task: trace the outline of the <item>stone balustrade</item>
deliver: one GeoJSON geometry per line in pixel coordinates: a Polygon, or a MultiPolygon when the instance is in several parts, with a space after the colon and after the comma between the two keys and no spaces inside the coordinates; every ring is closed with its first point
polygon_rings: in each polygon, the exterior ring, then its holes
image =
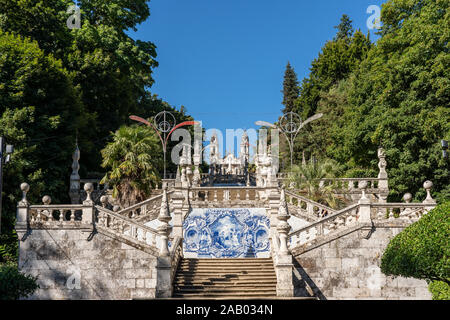
{"type": "Polygon", "coordinates": [[[336,213],[337,211],[327,206],[321,204],[299,195],[289,191],[286,191],[286,200],[290,210],[291,214],[299,216],[301,218],[305,218],[308,220],[313,220],[321,219],[329,215],[336,213]]]}
{"type": "MultiPolygon", "coordinates": [[[[137,204],[133,205],[129,207],[118,211],[117,213],[128,218],[141,220],[145,218],[148,221],[156,219],[160,209],[163,196],[162,194],[155,196],[137,204]]],[[[172,194],[172,191],[167,193],[172,194]]],[[[106,200],[105,198],[100,200],[106,200]]]]}
{"type": "Polygon", "coordinates": [[[83,219],[83,210],[90,209],[92,206],[80,205],[55,205],[46,204],[42,205],[31,205],[28,212],[29,216],[29,221],[32,227],[36,227],[40,224],[56,227],[63,225],[61,224],[67,225],[74,222],[83,223],[91,223],[93,219],[83,219]]]}
{"type": "Polygon", "coordinates": [[[244,207],[249,206],[255,207],[257,205],[261,205],[267,201],[267,188],[249,187],[200,187],[198,188],[190,188],[190,201],[193,206],[201,208],[206,207],[229,207],[233,207],[240,206],[244,207]]]}
{"type": "MultiPolygon", "coordinates": [[[[96,206],[97,215],[96,220],[96,227],[104,229],[123,238],[139,243],[142,245],[148,245],[153,247],[158,253],[161,246],[161,237],[157,230],[148,227],[122,215],[100,206],[96,206]]],[[[173,240],[173,238],[169,237],[169,241],[173,240]]]]}
{"type": "Polygon", "coordinates": [[[322,235],[326,235],[332,232],[346,228],[357,223],[359,216],[359,204],[355,204],[324,218],[305,227],[290,233],[288,239],[290,248],[298,246],[306,245],[315,239],[322,235]]]}
{"type": "Polygon", "coordinates": [[[183,239],[180,237],[175,237],[172,245],[170,251],[171,271],[171,275],[170,280],[171,278],[171,283],[173,283],[177,269],[179,263],[183,257],[183,239]]]}
{"type": "Polygon", "coordinates": [[[422,203],[391,203],[383,204],[375,203],[371,205],[371,218],[375,220],[393,220],[395,219],[404,220],[408,222],[414,222],[418,220],[425,214],[429,211],[428,207],[422,203]]]}

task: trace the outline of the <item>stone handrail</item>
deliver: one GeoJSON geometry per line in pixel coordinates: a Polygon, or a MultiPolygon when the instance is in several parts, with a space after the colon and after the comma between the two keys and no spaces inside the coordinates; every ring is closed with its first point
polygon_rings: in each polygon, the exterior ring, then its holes
{"type": "Polygon", "coordinates": [[[291,232],[288,237],[288,241],[291,248],[299,245],[304,245],[322,235],[325,235],[345,228],[357,223],[359,216],[359,204],[355,204],[350,206],[320,220],[298,230],[291,232]]]}
{"type": "MultiPolygon", "coordinates": [[[[76,222],[74,221],[82,222],[86,222],[86,217],[83,217],[83,209],[87,209],[92,208],[92,206],[80,205],[51,205],[31,205],[28,212],[29,216],[29,220],[31,224],[38,223],[52,223],[56,225],[59,223],[76,222]]],[[[90,218],[89,223],[93,220],[90,218]]]]}
{"type": "MultiPolygon", "coordinates": [[[[161,202],[163,194],[158,195],[126,208],[116,212],[121,215],[132,219],[136,218],[140,218],[146,216],[152,216],[155,220],[161,206],[161,202]]],[[[168,194],[170,194],[174,191],[169,191],[168,194]]]]}
{"type": "Polygon", "coordinates": [[[171,270],[171,280],[173,284],[173,282],[178,265],[183,256],[183,248],[182,243],[183,245],[183,240],[182,238],[177,236],[178,237],[175,237],[172,245],[170,249],[171,270]]]}
{"type": "Polygon", "coordinates": [[[96,225],[97,226],[104,228],[111,232],[115,233],[122,237],[138,242],[141,244],[149,245],[155,248],[159,248],[160,236],[157,230],[148,227],[122,215],[100,206],[96,206],[98,215],[96,225]]]}
{"type": "Polygon", "coordinates": [[[422,203],[384,203],[386,204],[378,203],[372,203],[371,206],[371,218],[375,220],[388,220],[399,219],[409,221],[416,221],[428,212],[430,208],[430,205],[422,203]]]}
{"type": "Polygon", "coordinates": [[[297,208],[297,213],[302,213],[306,214],[307,218],[314,220],[320,219],[335,213],[338,211],[336,210],[304,197],[290,191],[286,190],[285,195],[286,193],[286,200],[288,204],[291,208],[293,207],[297,208]]]}

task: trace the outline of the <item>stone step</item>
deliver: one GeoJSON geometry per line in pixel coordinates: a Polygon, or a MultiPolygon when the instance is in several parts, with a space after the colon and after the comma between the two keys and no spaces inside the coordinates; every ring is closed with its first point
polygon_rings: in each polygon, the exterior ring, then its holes
{"type": "Polygon", "coordinates": [[[257,285],[254,284],[250,285],[205,285],[174,285],[174,291],[207,291],[224,290],[222,291],[236,290],[245,292],[262,291],[272,291],[276,290],[276,285],[272,284],[259,284],[257,285]]]}
{"type": "Polygon", "coordinates": [[[231,272],[235,271],[239,272],[246,271],[256,271],[260,270],[265,271],[274,271],[274,268],[270,266],[264,267],[250,267],[244,266],[224,267],[226,266],[218,267],[213,267],[205,265],[206,266],[194,266],[196,267],[190,266],[179,266],[179,270],[188,272],[207,271],[215,272],[218,271],[227,271],[225,272],[231,271],[231,272]]]}
{"type": "Polygon", "coordinates": [[[250,297],[261,298],[275,297],[277,281],[272,259],[259,259],[251,258],[249,259],[182,259],[179,264],[173,284],[174,288],[174,292],[173,297],[192,298],[238,298],[250,297]]]}
{"type": "Polygon", "coordinates": [[[244,293],[238,294],[234,292],[219,292],[215,293],[209,292],[203,293],[176,293],[172,296],[175,298],[192,298],[196,297],[200,298],[207,297],[221,298],[234,299],[246,299],[250,298],[257,299],[271,298],[276,297],[276,293],[271,292],[263,293],[244,293]]]}
{"type": "Polygon", "coordinates": [[[218,285],[253,285],[257,283],[276,285],[277,281],[275,276],[270,278],[256,278],[258,279],[253,278],[236,280],[224,279],[215,279],[213,280],[209,278],[204,280],[196,278],[188,279],[184,278],[184,279],[174,279],[174,285],[179,285],[183,284],[188,285],[207,285],[211,284],[218,285]]]}
{"type": "Polygon", "coordinates": [[[265,274],[270,273],[274,273],[274,269],[259,269],[247,270],[243,269],[239,270],[235,269],[230,270],[216,269],[208,269],[204,268],[206,269],[188,270],[178,269],[179,274],[212,274],[212,275],[216,274],[221,275],[234,274],[238,274],[243,275],[248,274],[255,275],[260,273],[265,274]]]}

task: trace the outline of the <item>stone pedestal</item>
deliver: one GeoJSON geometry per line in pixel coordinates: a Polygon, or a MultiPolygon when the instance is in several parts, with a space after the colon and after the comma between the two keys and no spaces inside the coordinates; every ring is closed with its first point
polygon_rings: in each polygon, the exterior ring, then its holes
{"type": "Polygon", "coordinates": [[[288,255],[278,255],[276,264],[275,269],[277,276],[277,282],[276,289],[278,297],[294,297],[293,274],[293,268],[292,257],[289,253],[288,255]]]}
{"type": "Polygon", "coordinates": [[[171,268],[171,261],[169,256],[165,257],[166,256],[162,256],[157,258],[157,264],[156,268],[157,272],[156,283],[156,294],[155,294],[157,298],[169,298],[172,296],[172,292],[173,288],[172,289],[171,268]]]}

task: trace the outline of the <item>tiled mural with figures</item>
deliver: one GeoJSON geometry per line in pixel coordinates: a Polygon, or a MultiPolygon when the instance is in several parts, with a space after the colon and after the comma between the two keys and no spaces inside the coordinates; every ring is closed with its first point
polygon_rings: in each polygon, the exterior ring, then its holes
{"type": "Polygon", "coordinates": [[[256,257],[261,258],[270,256],[270,246],[269,235],[270,223],[268,218],[265,213],[265,209],[194,209],[185,220],[183,225],[184,233],[184,256],[192,258],[247,258],[256,257]]]}

